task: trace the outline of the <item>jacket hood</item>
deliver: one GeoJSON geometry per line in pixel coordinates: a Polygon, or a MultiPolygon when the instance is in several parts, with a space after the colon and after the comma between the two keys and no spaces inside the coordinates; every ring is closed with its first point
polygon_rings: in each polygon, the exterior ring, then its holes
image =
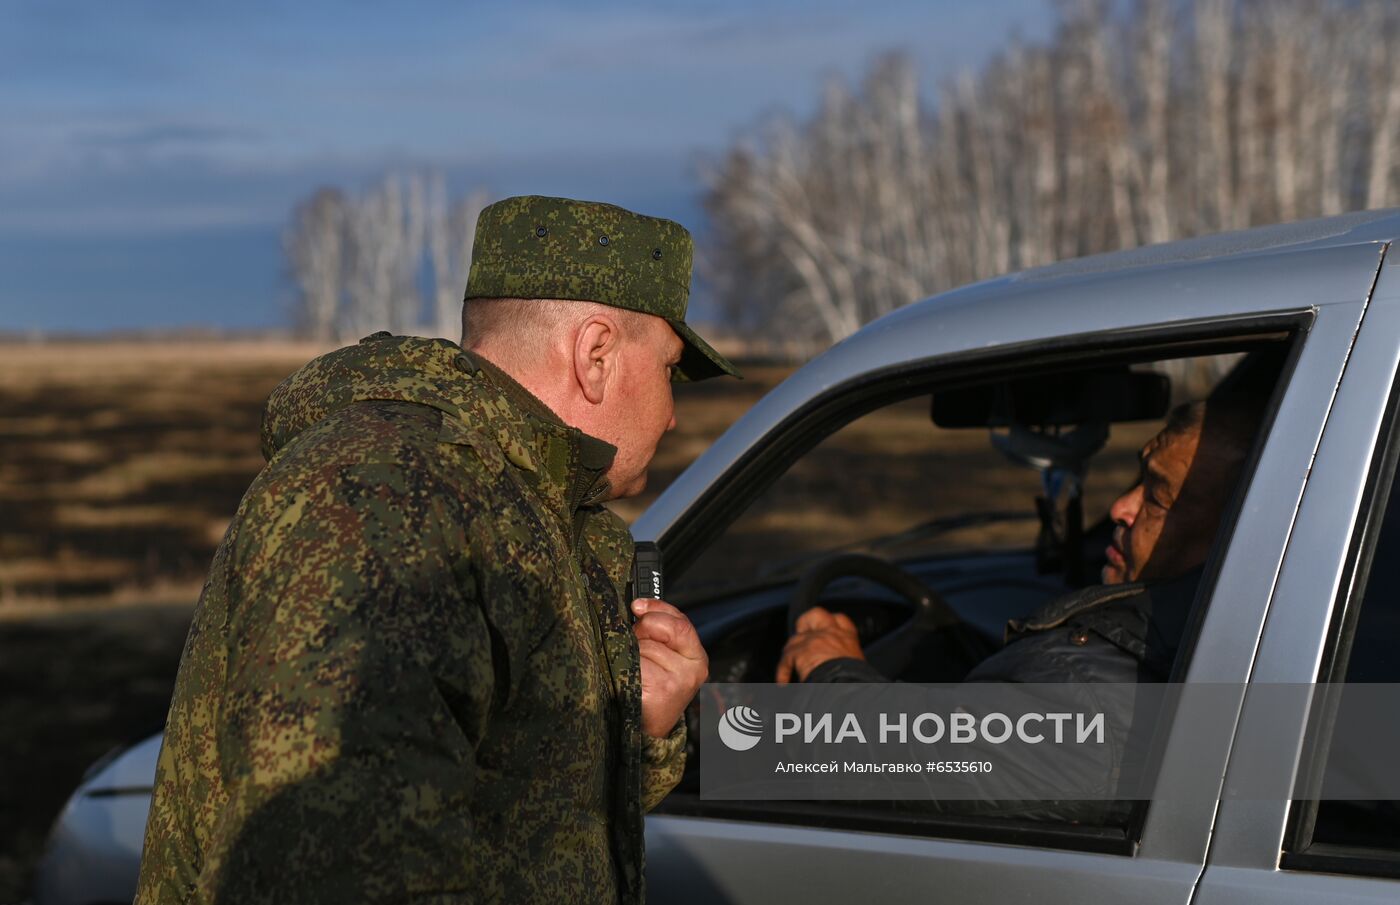
{"type": "Polygon", "coordinates": [[[350,405],[365,401],[400,401],[426,405],[457,416],[461,411],[460,404],[469,391],[462,349],[448,340],[393,336],[384,332],[318,357],[294,372],[273,390],[264,408],[261,430],[261,451],[268,461],[306,429],[350,405]]]}
{"type": "Polygon", "coordinates": [[[316,358],[292,374],[274,389],[264,408],[261,431],[261,451],[268,461],[308,428],[348,406],[364,401],[396,401],[425,405],[441,411],[493,439],[510,463],[558,487],[567,508],[598,502],[606,495],[607,483],[603,477],[616,452],[614,447],[563,423],[548,407],[492,364],[448,340],[396,336],[383,332],[316,358]]]}

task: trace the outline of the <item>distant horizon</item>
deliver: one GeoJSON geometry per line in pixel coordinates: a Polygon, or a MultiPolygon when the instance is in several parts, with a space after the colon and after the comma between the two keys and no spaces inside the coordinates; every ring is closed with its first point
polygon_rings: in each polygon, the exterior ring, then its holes
{"type": "MultiPolygon", "coordinates": [[[[238,332],[293,330],[293,288],[285,269],[281,244],[283,224],[149,232],[134,236],[0,237],[0,334],[103,334],[126,331],[219,330],[238,332]],[[41,285],[43,298],[30,304],[11,286],[41,285]],[[166,289],[160,293],[149,290],[152,280],[166,289]]],[[[693,282],[688,320],[715,325],[722,320],[702,280],[693,282]]],[[[667,204],[635,205],[635,209],[675,219],[689,227],[682,202],[667,204]]],[[[691,231],[703,237],[703,227],[691,231]]]]}

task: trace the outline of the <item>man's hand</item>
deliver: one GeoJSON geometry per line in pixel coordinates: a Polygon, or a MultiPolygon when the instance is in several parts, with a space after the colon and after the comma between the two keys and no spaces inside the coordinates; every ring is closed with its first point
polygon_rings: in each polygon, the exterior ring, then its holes
{"type": "Polygon", "coordinates": [[[822,607],[813,607],[801,615],[796,622],[796,631],[785,645],[777,670],[776,680],[778,684],[788,684],[794,677],[803,682],[814,668],[829,660],[840,658],[864,659],[855,625],[848,616],[838,613],[834,614],[822,607]]]}
{"type": "Polygon", "coordinates": [[[641,660],[642,714],[643,731],[650,736],[660,738],[668,735],[699,688],[708,676],[708,658],[689,619],[669,603],[654,599],[636,599],[631,605],[638,618],[633,627],[638,641],[641,660]]]}

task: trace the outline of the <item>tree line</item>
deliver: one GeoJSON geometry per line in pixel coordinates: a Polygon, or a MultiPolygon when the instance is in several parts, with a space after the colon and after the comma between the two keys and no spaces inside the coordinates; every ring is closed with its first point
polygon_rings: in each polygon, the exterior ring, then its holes
{"type": "Polygon", "coordinates": [[[847,336],[865,322],[914,299],[972,281],[1068,258],[1200,234],[1394,204],[1397,198],[1396,144],[1400,134],[1400,87],[1396,43],[1400,6],[1391,0],[1138,0],[1123,9],[1102,0],[1061,4],[1051,38],[1039,46],[1013,40],[984,70],[944,85],[933,103],[922,97],[913,60],[897,52],[877,61],[857,86],[836,78],[827,85],[817,112],[805,121],[771,118],[710,166],[706,203],[715,235],[704,260],[729,320],[754,332],[819,347],[847,336]]]}
{"type": "MultiPolygon", "coordinates": [[[[803,352],[826,346],[896,307],[953,286],[1066,258],[1212,232],[1395,204],[1400,191],[1395,155],[1400,141],[1400,2],[1378,0],[1064,0],[1048,40],[1034,44],[1014,39],[978,73],[966,73],[926,97],[910,55],[895,52],[878,59],[857,83],[830,79],[812,117],[769,117],[704,167],[705,205],[712,229],[696,260],[726,319],[737,331],[803,352]]],[[[395,176],[360,196],[324,188],[296,207],[284,238],[302,327],[317,339],[351,339],[380,328],[455,337],[476,217],[487,198],[480,191],[449,201],[440,175],[395,176]]]]}

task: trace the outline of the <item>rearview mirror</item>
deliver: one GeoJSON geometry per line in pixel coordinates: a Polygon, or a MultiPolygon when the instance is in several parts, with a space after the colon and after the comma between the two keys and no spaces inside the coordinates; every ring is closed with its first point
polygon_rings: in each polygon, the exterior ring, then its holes
{"type": "Polygon", "coordinates": [[[932,396],[931,411],[934,425],[944,428],[974,428],[1060,426],[1150,420],[1163,418],[1169,409],[1171,382],[1166,376],[1151,372],[1135,372],[1124,366],[1086,371],[1024,378],[984,385],[939,391],[932,396]]]}

